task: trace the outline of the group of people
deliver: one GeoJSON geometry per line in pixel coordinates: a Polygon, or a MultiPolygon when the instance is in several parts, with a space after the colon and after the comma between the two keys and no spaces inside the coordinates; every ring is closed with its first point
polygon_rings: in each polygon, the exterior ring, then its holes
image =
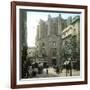
{"type": "Polygon", "coordinates": [[[38,75],[43,73],[43,72],[47,74],[48,74],[48,67],[49,67],[47,63],[42,63],[32,62],[34,63],[29,63],[29,64],[23,67],[24,72],[23,70],[24,78],[32,78],[37,76],[38,75]]]}
{"type": "MultiPolygon", "coordinates": [[[[22,72],[22,78],[30,78],[37,77],[37,76],[42,74],[43,75],[47,75],[49,72],[49,67],[50,67],[47,62],[42,62],[36,63],[38,62],[31,62],[33,63],[27,62],[26,64],[26,61],[23,65],[22,72]]],[[[71,69],[71,65],[69,64],[66,65],[61,67],[57,65],[52,66],[52,67],[55,71],[57,74],[62,73],[62,70],[65,68],[67,71],[68,74],[70,69],[71,69]]]]}

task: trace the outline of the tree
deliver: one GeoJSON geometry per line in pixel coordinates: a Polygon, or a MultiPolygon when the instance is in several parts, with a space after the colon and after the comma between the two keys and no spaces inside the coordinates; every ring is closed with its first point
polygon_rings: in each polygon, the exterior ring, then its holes
{"type": "Polygon", "coordinates": [[[79,60],[80,54],[80,47],[76,39],[76,36],[71,36],[71,37],[67,39],[64,43],[66,44],[63,45],[62,54],[62,60],[63,58],[65,62],[66,61],[70,59],[73,61],[71,62],[76,61],[76,63],[75,68],[78,69],[79,69],[80,64],[79,66],[80,63],[79,62],[80,58],[79,60]],[[77,61],[78,59],[78,63],[77,61]],[[77,65],[78,65],[78,66],[77,67],[77,65]]]}

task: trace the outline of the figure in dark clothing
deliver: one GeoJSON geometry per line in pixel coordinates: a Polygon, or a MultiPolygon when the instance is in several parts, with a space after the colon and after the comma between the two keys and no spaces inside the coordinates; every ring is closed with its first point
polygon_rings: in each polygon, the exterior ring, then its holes
{"type": "Polygon", "coordinates": [[[39,63],[38,68],[38,74],[42,74],[43,70],[43,64],[41,63],[39,63]]]}
{"type": "Polygon", "coordinates": [[[59,74],[59,67],[57,65],[56,69],[56,73],[59,74]]]}
{"type": "Polygon", "coordinates": [[[34,68],[33,67],[32,76],[33,77],[35,77],[37,73],[36,72],[34,68]]]}
{"type": "Polygon", "coordinates": [[[71,63],[67,63],[69,64],[66,64],[66,68],[68,74],[71,68],[71,63]]]}
{"type": "Polygon", "coordinates": [[[28,65],[26,61],[24,61],[24,63],[22,65],[22,78],[28,78],[28,65]]]}

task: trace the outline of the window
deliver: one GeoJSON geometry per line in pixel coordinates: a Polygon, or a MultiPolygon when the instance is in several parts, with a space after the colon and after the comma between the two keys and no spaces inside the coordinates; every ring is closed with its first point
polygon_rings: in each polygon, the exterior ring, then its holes
{"type": "Polygon", "coordinates": [[[53,42],[53,46],[56,46],[56,42],[54,40],[53,42]]]}
{"type": "Polygon", "coordinates": [[[77,29],[74,29],[74,33],[76,30],[77,29]]]}
{"type": "Polygon", "coordinates": [[[51,50],[52,56],[56,56],[57,53],[56,48],[51,48],[51,50]]]}
{"type": "Polygon", "coordinates": [[[46,55],[46,53],[45,48],[42,48],[41,52],[43,57],[47,56],[46,55]]]}
{"type": "Polygon", "coordinates": [[[42,44],[42,47],[46,46],[45,45],[44,41],[42,44]]]}

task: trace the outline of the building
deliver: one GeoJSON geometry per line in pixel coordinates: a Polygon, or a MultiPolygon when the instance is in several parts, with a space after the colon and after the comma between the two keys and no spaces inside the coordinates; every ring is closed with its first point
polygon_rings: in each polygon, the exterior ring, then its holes
{"type": "Polygon", "coordinates": [[[58,65],[56,64],[60,65],[61,60],[60,59],[61,57],[60,56],[62,44],[61,34],[62,30],[67,26],[66,22],[67,24],[67,20],[64,20],[61,16],[61,14],[58,15],[60,16],[53,18],[49,15],[48,16],[48,20],[46,22],[42,20],[40,20],[40,22],[38,26],[37,31],[36,43],[38,55],[39,57],[46,58],[44,61],[48,61],[49,65],[58,65]]]}
{"type": "MultiPolygon", "coordinates": [[[[20,23],[19,21],[20,25],[20,32],[19,30],[20,34],[20,59],[23,61],[26,60],[27,52],[27,25],[26,27],[27,23],[27,12],[26,11],[21,9],[20,12],[20,21],[19,19],[20,23]]],[[[22,62],[22,63],[23,63],[24,62],[22,62]]]]}
{"type": "Polygon", "coordinates": [[[36,48],[34,47],[30,47],[27,49],[27,53],[28,57],[35,57],[36,48]]]}
{"type": "Polygon", "coordinates": [[[73,68],[77,68],[80,69],[80,18],[81,17],[77,16],[72,19],[72,23],[66,28],[62,31],[62,39],[63,43],[62,41],[64,53],[66,48],[68,51],[67,53],[69,54],[69,57],[67,57],[67,61],[68,60],[73,57],[72,64],[73,64],[73,68]]]}
{"type": "MultiPolygon", "coordinates": [[[[71,38],[75,38],[74,39],[76,42],[76,46],[80,47],[80,18],[81,17],[77,16],[72,19],[72,23],[68,26],[62,31],[62,39],[63,43],[62,41],[64,47],[65,44],[65,41],[70,42],[71,38]]],[[[79,52],[79,48],[76,48],[78,52],[79,52]]]]}
{"type": "Polygon", "coordinates": [[[22,68],[20,68],[21,74],[20,72],[21,76],[20,74],[21,78],[22,78],[26,77],[24,75],[24,71],[25,71],[23,66],[24,66],[26,62],[27,50],[27,28],[26,24],[27,20],[27,15],[26,11],[21,9],[19,13],[20,13],[19,23],[20,25],[19,24],[20,28],[19,32],[20,34],[20,38],[19,36],[20,40],[20,44],[19,42],[20,49],[19,47],[20,51],[19,54],[20,52],[20,58],[19,56],[20,60],[20,64],[22,68]]]}
{"type": "Polygon", "coordinates": [[[72,23],[74,31],[73,29],[73,35],[75,35],[76,36],[77,46],[80,46],[80,16],[77,16],[73,18],[72,23]]]}
{"type": "Polygon", "coordinates": [[[34,47],[29,47],[27,50],[27,59],[31,62],[36,62],[36,48],[34,47]]]}
{"type": "Polygon", "coordinates": [[[77,38],[77,41],[79,41],[79,37],[80,25],[79,26],[80,19],[79,19],[75,17],[72,20],[72,17],[68,17],[67,19],[63,19],[61,16],[61,14],[58,15],[60,16],[52,18],[49,14],[48,16],[48,20],[46,21],[40,20],[40,21],[37,27],[36,45],[36,50],[38,54],[39,55],[37,55],[40,61],[40,57],[41,58],[45,59],[43,60],[49,63],[48,64],[52,66],[52,65],[56,65],[61,66],[62,62],[63,64],[62,57],[62,49],[64,44],[63,43],[67,40],[69,40],[69,37],[75,34],[77,38]]]}
{"type": "Polygon", "coordinates": [[[20,21],[19,19],[20,23],[19,21],[20,25],[20,45],[21,49],[24,49],[22,48],[27,46],[27,12],[24,10],[20,10],[20,21]]]}

